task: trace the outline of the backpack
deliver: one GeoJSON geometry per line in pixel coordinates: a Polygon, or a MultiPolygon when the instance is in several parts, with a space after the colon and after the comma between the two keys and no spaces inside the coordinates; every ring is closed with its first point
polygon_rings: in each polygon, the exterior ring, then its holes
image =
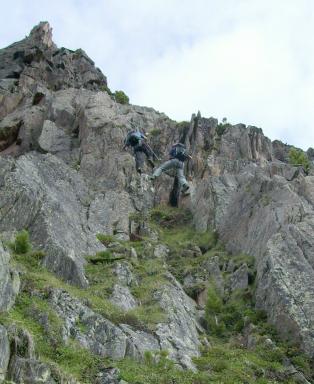
{"type": "Polygon", "coordinates": [[[132,146],[134,146],[138,144],[141,139],[143,139],[143,135],[138,131],[132,131],[128,133],[126,141],[132,146]]]}
{"type": "Polygon", "coordinates": [[[188,155],[186,149],[184,145],[180,143],[173,145],[169,153],[171,158],[176,158],[181,161],[184,162],[188,157],[188,155]]]}

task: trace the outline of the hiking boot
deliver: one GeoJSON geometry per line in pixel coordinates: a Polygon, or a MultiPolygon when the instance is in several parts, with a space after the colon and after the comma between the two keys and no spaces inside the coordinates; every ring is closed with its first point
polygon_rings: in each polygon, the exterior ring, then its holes
{"type": "Polygon", "coordinates": [[[151,167],[152,168],[156,167],[155,166],[154,162],[153,161],[151,158],[147,158],[149,159],[147,160],[149,164],[151,167]]]}
{"type": "Polygon", "coordinates": [[[142,173],[142,169],[141,168],[137,168],[137,172],[141,175],[142,173]]]}

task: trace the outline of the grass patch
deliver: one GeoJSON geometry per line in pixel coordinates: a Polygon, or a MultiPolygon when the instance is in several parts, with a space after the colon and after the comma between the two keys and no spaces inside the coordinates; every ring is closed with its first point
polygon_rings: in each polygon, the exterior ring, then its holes
{"type": "MultiPolygon", "coordinates": [[[[201,357],[193,359],[194,361],[200,371],[211,371],[210,382],[227,384],[260,383],[278,383],[274,376],[278,373],[282,372],[283,368],[281,364],[276,361],[272,361],[268,358],[266,359],[258,353],[237,347],[236,347],[229,343],[223,343],[217,339],[213,339],[214,346],[203,353],[201,357]]],[[[286,383],[290,382],[285,380],[286,383]]]]}
{"type": "Polygon", "coordinates": [[[171,384],[175,383],[186,384],[208,384],[210,376],[205,372],[194,373],[190,371],[183,371],[176,368],[174,363],[167,358],[167,354],[164,352],[154,354],[149,352],[145,354],[145,361],[140,364],[134,360],[128,359],[122,360],[114,364],[120,369],[121,374],[121,378],[131,384],[171,384]]]}
{"type": "Polygon", "coordinates": [[[107,247],[110,243],[114,242],[115,240],[114,236],[111,235],[101,234],[100,233],[96,235],[96,237],[101,243],[107,247]]]}

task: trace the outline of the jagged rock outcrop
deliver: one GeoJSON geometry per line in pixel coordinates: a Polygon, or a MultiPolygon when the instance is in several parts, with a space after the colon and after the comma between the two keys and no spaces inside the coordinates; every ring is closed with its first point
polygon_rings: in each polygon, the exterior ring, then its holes
{"type": "MultiPolygon", "coordinates": [[[[285,337],[300,344],[309,356],[314,356],[314,293],[312,285],[314,274],[314,245],[313,241],[314,215],[314,178],[288,163],[289,146],[277,141],[272,143],[259,128],[245,125],[218,124],[217,119],[193,115],[190,122],[176,123],[163,114],[149,108],[117,103],[110,95],[105,77],[82,50],[57,49],[52,40],[50,25],[41,22],[27,38],[0,51],[0,232],[13,232],[25,228],[29,230],[33,246],[46,252],[43,265],[66,281],[84,288],[89,285],[84,271],[85,257],[107,248],[96,239],[98,232],[123,240],[149,235],[154,241],[158,238],[147,222],[147,211],[156,204],[168,201],[173,180],[171,176],[165,174],[153,185],[146,175],[136,176],[132,154],[122,151],[122,143],[127,131],[135,126],[149,133],[149,142],[158,156],[164,159],[172,142],[180,140],[186,144],[193,157],[185,166],[191,187],[191,195],[179,203],[191,210],[195,227],[202,232],[213,227],[232,253],[242,252],[255,256],[257,267],[256,307],[266,309],[269,319],[285,337]],[[130,214],[140,215],[139,223],[130,218],[130,214]]],[[[82,345],[100,356],[143,358],[144,351],[167,349],[171,358],[183,367],[195,369],[191,358],[200,354],[199,333],[204,332],[199,325],[195,302],[187,296],[181,286],[171,275],[167,275],[167,284],[154,292],[154,298],[167,315],[167,321],[158,324],[154,333],[137,329],[129,325],[113,323],[64,291],[55,289],[50,292],[51,305],[65,323],[64,338],[73,337],[82,345]]],[[[199,282],[205,286],[209,279],[213,280],[221,297],[226,290],[246,289],[249,277],[246,263],[238,269],[230,262],[225,267],[232,276],[228,285],[224,282],[218,258],[202,263],[203,276],[185,275],[184,289],[199,282]]],[[[18,382],[54,382],[48,367],[31,356],[20,356],[11,362],[11,376],[18,382]]],[[[141,304],[131,295],[130,288],[138,283],[127,260],[115,264],[114,273],[118,280],[110,299],[127,310],[141,304]]],[[[18,275],[9,266],[9,255],[0,247],[0,310],[8,310],[12,305],[19,288],[18,275]]],[[[154,244],[148,249],[146,257],[166,262],[169,251],[164,244],[154,244]]],[[[0,327],[1,348],[6,352],[6,329],[0,327]]],[[[204,307],[206,298],[205,288],[196,298],[200,307],[204,307]]],[[[0,376],[4,377],[7,361],[5,356],[0,362],[0,376]]],[[[189,258],[202,255],[202,249],[190,250],[189,258]]],[[[137,259],[136,251],[132,247],[129,258],[137,259]]],[[[174,190],[172,196],[177,204],[178,192],[174,190]]],[[[98,381],[107,382],[105,373],[98,381]]]]}
{"type": "MultiPolygon", "coordinates": [[[[71,335],[83,346],[89,349],[97,355],[119,359],[129,357],[143,359],[145,351],[157,351],[163,348],[169,352],[169,357],[184,367],[193,369],[192,356],[198,356],[200,343],[198,337],[200,332],[204,332],[197,322],[195,304],[185,293],[173,276],[169,275],[171,284],[167,284],[155,292],[154,299],[164,311],[166,315],[165,322],[158,324],[155,331],[149,333],[124,324],[116,325],[101,315],[96,313],[64,291],[57,289],[51,290],[49,300],[55,311],[65,321],[64,336],[67,340],[71,335]]],[[[122,307],[126,310],[130,309],[122,307]]]]}
{"type": "Polygon", "coordinates": [[[1,240],[0,241],[0,312],[6,311],[10,309],[13,305],[17,294],[18,294],[20,286],[20,281],[18,272],[10,265],[10,254],[4,250],[1,240]]]}

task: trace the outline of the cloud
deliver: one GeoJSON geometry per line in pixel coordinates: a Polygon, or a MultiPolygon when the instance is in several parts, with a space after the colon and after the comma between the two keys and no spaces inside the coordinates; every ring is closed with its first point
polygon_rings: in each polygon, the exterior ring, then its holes
{"type": "Polygon", "coordinates": [[[54,28],[54,40],[59,45],[74,49],[82,47],[108,77],[109,85],[112,89],[123,89],[130,97],[133,103],[151,106],[178,120],[188,120],[193,112],[200,110],[203,116],[227,117],[231,123],[240,122],[260,126],[271,139],[277,138],[305,149],[310,145],[314,146],[314,132],[312,125],[314,118],[314,2],[310,0],[261,1],[257,0],[159,0],[91,0],[87,2],[82,0],[57,0],[53,2],[45,0],[35,0],[27,3],[22,0],[14,0],[2,6],[2,12],[6,17],[1,24],[0,46],[4,46],[22,38],[39,20],[48,20],[54,28]]]}

